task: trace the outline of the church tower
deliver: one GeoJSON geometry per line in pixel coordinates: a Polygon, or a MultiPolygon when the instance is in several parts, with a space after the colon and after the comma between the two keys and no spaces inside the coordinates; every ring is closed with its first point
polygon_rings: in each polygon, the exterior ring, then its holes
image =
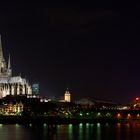
{"type": "Polygon", "coordinates": [[[7,75],[11,77],[12,75],[11,62],[10,58],[10,54],[9,53],[8,64],[7,71],[7,75]]]}
{"type": "Polygon", "coordinates": [[[71,95],[68,89],[67,89],[64,94],[64,100],[67,102],[71,102],[71,95]]]}
{"type": "Polygon", "coordinates": [[[9,58],[8,63],[8,67],[7,67],[4,57],[2,47],[1,35],[0,37],[0,77],[8,77],[12,75],[12,73],[10,63],[10,55],[9,58]]]}
{"type": "Polygon", "coordinates": [[[12,76],[12,72],[10,58],[10,54],[9,56],[7,66],[6,64],[3,53],[2,46],[1,35],[0,38],[0,98],[6,97],[7,95],[18,96],[23,95],[25,96],[30,95],[28,96],[32,95],[32,90],[30,85],[25,78],[23,78],[20,76],[12,76]]]}

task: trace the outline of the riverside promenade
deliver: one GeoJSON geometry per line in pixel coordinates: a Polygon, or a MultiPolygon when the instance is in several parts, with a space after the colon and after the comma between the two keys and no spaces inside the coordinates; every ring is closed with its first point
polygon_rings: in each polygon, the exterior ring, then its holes
{"type": "Polygon", "coordinates": [[[42,123],[51,124],[71,124],[86,123],[90,123],[99,122],[103,123],[110,122],[117,122],[132,121],[136,121],[134,120],[140,121],[140,110],[101,110],[96,110],[96,111],[91,113],[90,115],[89,113],[86,115],[81,115],[81,113],[80,112],[79,116],[73,117],[69,117],[51,116],[0,116],[0,124],[31,124],[44,124],[42,123]]]}

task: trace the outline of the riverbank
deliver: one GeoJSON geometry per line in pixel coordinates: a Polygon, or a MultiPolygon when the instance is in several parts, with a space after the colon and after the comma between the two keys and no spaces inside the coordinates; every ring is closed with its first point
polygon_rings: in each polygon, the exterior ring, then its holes
{"type": "Polygon", "coordinates": [[[79,118],[61,118],[51,117],[47,118],[41,117],[29,117],[13,116],[3,116],[1,117],[0,118],[0,124],[38,124],[36,125],[41,124],[45,124],[43,123],[50,124],[72,124],[87,123],[108,123],[123,122],[138,121],[140,121],[140,119],[120,119],[110,118],[106,119],[108,118],[102,119],[104,118],[100,119],[89,119],[83,118],[85,119],[79,118]]]}

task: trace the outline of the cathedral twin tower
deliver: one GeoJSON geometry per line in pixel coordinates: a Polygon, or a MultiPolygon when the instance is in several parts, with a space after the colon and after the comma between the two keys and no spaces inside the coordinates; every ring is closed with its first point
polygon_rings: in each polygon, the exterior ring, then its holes
{"type": "Polygon", "coordinates": [[[7,77],[11,77],[12,76],[12,72],[10,64],[10,56],[9,54],[8,67],[6,64],[3,54],[2,46],[1,37],[0,38],[0,78],[7,77]]]}
{"type": "Polygon", "coordinates": [[[10,60],[10,56],[9,54],[8,64],[9,65],[7,65],[3,55],[2,45],[1,36],[0,39],[0,98],[6,97],[8,95],[14,95],[12,96],[19,95],[32,95],[32,91],[31,87],[27,81],[25,80],[27,79],[21,78],[21,76],[12,76],[12,72],[10,60]]]}

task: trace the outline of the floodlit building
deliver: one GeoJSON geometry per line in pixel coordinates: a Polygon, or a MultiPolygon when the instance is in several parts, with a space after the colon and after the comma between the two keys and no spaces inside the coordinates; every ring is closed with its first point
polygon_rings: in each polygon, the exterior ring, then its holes
{"type": "Polygon", "coordinates": [[[12,76],[12,71],[10,59],[10,55],[9,54],[8,64],[9,65],[7,65],[3,55],[2,45],[1,36],[0,39],[0,98],[6,97],[8,95],[30,95],[32,94],[32,90],[30,84],[27,82],[28,81],[20,76],[12,76]]]}
{"type": "Polygon", "coordinates": [[[22,102],[19,102],[13,103],[12,102],[7,104],[1,105],[0,106],[0,115],[21,115],[21,114],[23,111],[24,106],[22,102]]]}
{"type": "Polygon", "coordinates": [[[71,102],[71,95],[68,89],[67,89],[64,94],[64,101],[69,102],[71,102]]]}

